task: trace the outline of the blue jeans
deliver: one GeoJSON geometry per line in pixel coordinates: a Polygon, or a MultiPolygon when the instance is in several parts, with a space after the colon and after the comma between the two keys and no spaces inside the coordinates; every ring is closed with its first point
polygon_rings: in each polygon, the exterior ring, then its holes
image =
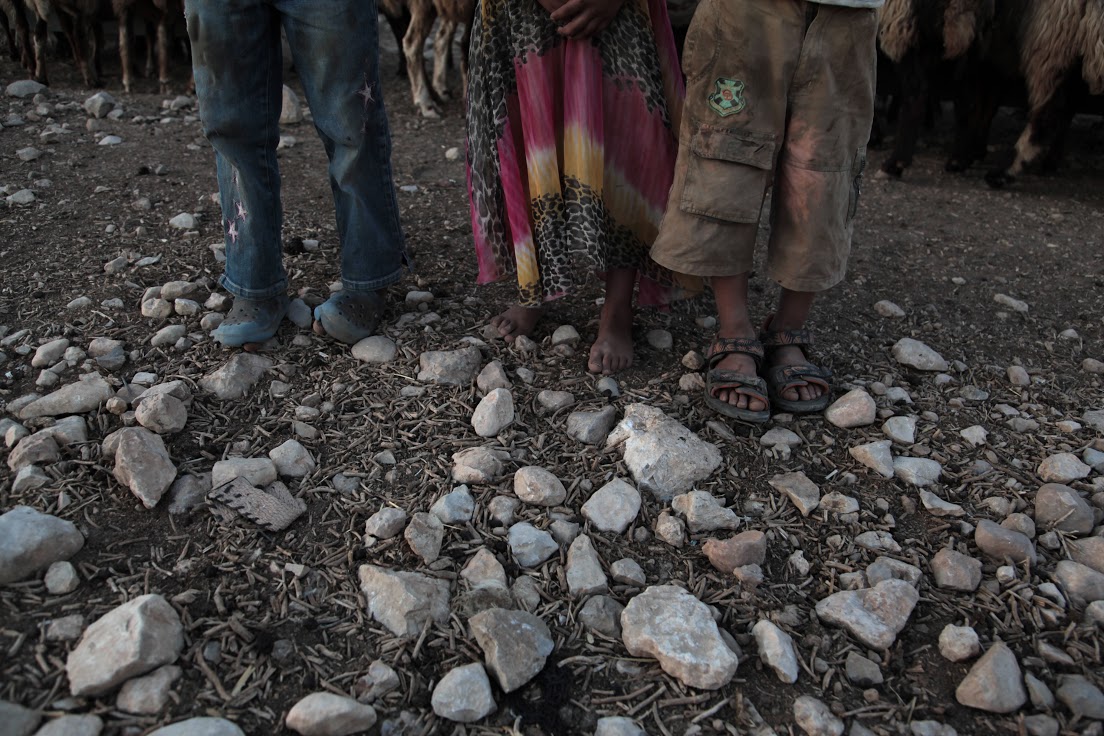
{"type": "Polygon", "coordinates": [[[204,131],[215,150],[227,257],[222,283],[228,292],[243,298],[262,299],[284,294],[288,286],[281,255],[282,212],[277,157],[282,96],[281,26],[285,33],[318,132],[326,150],[341,247],[341,275],[345,290],[370,292],[397,282],[408,264],[390,166],[391,140],[379,82],[377,8],[375,0],[186,0],[186,16],[192,47],[195,81],[204,131]]]}

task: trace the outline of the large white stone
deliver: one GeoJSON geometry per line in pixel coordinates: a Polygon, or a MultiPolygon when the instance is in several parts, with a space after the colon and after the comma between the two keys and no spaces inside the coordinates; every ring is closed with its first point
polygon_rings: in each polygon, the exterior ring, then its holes
{"type": "Polygon", "coordinates": [[[351,698],[328,692],[316,692],[308,695],[301,699],[291,708],[285,720],[285,725],[290,729],[305,736],[346,736],[367,731],[375,724],[377,716],[373,706],[362,704],[351,698]]]}
{"type": "Polygon", "coordinates": [[[949,366],[946,360],[937,352],[922,342],[911,338],[903,338],[894,345],[892,351],[893,357],[901,364],[923,371],[947,371],[949,366]]]}
{"type": "Polygon", "coordinates": [[[594,493],[583,505],[581,509],[582,514],[598,530],[622,534],[636,518],[641,506],[641,496],[633,486],[622,480],[615,478],[594,493]]]}
{"type": "Polygon", "coordinates": [[[550,630],[540,618],[528,612],[493,608],[471,616],[469,622],[473,635],[484,653],[487,667],[495,677],[503,691],[509,693],[521,688],[543,669],[548,655],[553,651],[554,643],[550,630]]]}
{"type": "Polygon", "coordinates": [[[183,648],[183,627],[177,613],[164,598],[156,594],[148,594],[134,599],[112,610],[91,624],[86,630],[78,645],[69,655],[66,666],[71,692],[76,697],[101,695],[129,679],[175,661],[183,648]]]}
{"type": "Polygon", "coordinates": [[[446,581],[413,572],[392,571],[372,565],[362,565],[359,570],[360,584],[371,616],[397,636],[417,636],[430,618],[437,623],[445,623],[449,615],[449,586],[446,581]]]}
{"type": "Polygon", "coordinates": [[[104,378],[97,373],[92,373],[81,377],[81,379],[65,386],[24,406],[19,412],[19,418],[26,419],[47,416],[57,416],[90,412],[109,399],[114,395],[114,391],[104,378]]]}
{"type": "Polygon", "coordinates": [[[626,408],[624,417],[607,439],[607,447],[621,447],[626,465],[634,477],[637,487],[651,492],[658,500],[669,501],[675,496],[690,490],[694,483],[708,478],[720,466],[722,459],[720,451],[714,445],[704,441],[688,429],[656,408],[642,404],[633,404],[626,408]]]}
{"type": "Polygon", "coordinates": [[[723,687],[732,679],[738,665],[738,658],[724,641],[707,606],[682,588],[668,585],[650,587],[630,601],[621,615],[623,643],[632,656],[650,656],[656,658],[663,670],[689,687],[713,690],[723,687]]]}
{"type": "Polygon", "coordinates": [[[844,627],[861,642],[872,649],[885,650],[892,646],[898,633],[903,629],[919,599],[919,594],[910,582],[894,578],[880,582],[872,588],[854,591],[843,591],[833,594],[817,603],[815,609],[818,617],[827,623],[844,627]]]}
{"type": "Polygon", "coordinates": [[[513,489],[516,496],[526,503],[546,507],[557,506],[563,503],[567,495],[564,485],[554,474],[547,470],[536,466],[527,466],[519,469],[514,476],[513,489]]]}
{"type": "Polygon", "coordinates": [[[963,705],[993,713],[1010,713],[1016,711],[1028,701],[1020,667],[1015,655],[1004,643],[998,640],[990,648],[974,665],[955,691],[956,699],[963,705]]]}
{"type": "Polygon", "coordinates": [[[513,397],[509,389],[497,388],[486,395],[477,406],[471,420],[472,427],[480,437],[495,437],[504,429],[513,423],[515,415],[513,397]]]}
{"type": "Polygon", "coordinates": [[[225,719],[212,717],[197,717],[175,723],[152,731],[146,736],[245,736],[244,732],[234,723],[225,719]]]}
{"type": "Polygon", "coordinates": [[[846,429],[871,425],[877,417],[877,407],[873,398],[864,389],[853,389],[832,403],[825,411],[825,419],[834,426],[846,429]]]}
{"type": "Polygon", "coordinates": [[[849,448],[849,454],[861,463],[886,478],[892,478],[894,474],[894,467],[891,449],[892,440],[882,440],[849,448]]]}
{"type": "Polygon", "coordinates": [[[254,384],[273,366],[273,361],[263,356],[247,353],[235,353],[225,365],[201,379],[198,384],[205,390],[224,400],[240,399],[249,393],[254,384]]]}
{"type": "Polygon", "coordinates": [[[114,478],[131,492],[148,508],[154,508],[175,479],[177,471],[160,436],[146,429],[130,427],[119,430],[115,454],[114,478]]]}
{"type": "Polygon", "coordinates": [[[279,475],[284,477],[301,478],[308,476],[316,468],[316,463],[310,452],[297,440],[289,439],[269,452],[269,456],[279,475]]]}
{"type": "Polygon", "coordinates": [[[451,669],[441,680],[434,689],[431,698],[431,706],[437,716],[456,722],[467,723],[478,721],[494,712],[496,706],[486,672],[480,663],[473,663],[451,669]]]}
{"type": "Polygon", "coordinates": [[[83,536],[71,522],[46,514],[26,506],[17,506],[0,516],[0,585],[17,582],[51,566],[55,562],[67,560],[81,550],[85,541],[83,536]]]}
{"type": "Polygon", "coordinates": [[[792,684],[797,681],[799,673],[799,667],[792,639],[789,635],[772,622],[764,619],[756,623],[752,632],[755,637],[761,660],[770,667],[781,681],[787,684],[792,684]]]}

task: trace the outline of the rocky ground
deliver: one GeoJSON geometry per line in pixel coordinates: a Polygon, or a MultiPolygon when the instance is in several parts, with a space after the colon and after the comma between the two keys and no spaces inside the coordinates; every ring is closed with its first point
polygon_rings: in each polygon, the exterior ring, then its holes
{"type": "MultiPolygon", "coordinates": [[[[399,81],[388,84],[400,202],[417,270],[397,289],[383,334],[350,349],[312,334],[308,314],[336,277],[336,245],[321,147],[307,122],[285,126],[286,263],[299,299],[280,335],[256,354],[225,351],[208,338],[230,302],[216,287],[222,249],[212,161],[191,98],[81,90],[59,65],[51,90],[28,89],[2,61],[0,255],[0,431],[8,448],[0,501],[0,734],[470,733],[553,734],[1102,734],[1102,625],[1104,621],[1104,272],[1100,121],[1079,119],[1061,176],[1025,179],[1005,193],[986,190],[979,170],[955,179],[941,174],[937,136],[902,182],[867,182],[849,278],[817,305],[818,358],[834,370],[837,400],[824,417],[777,416],[763,428],[732,424],[703,407],[700,351],[712,332],[709,306],[639,317],[637,365],[623,376],[600,380],[584,372],[597,290],[558,306],[534,338],[507,347],[485,325],[510,297],[509,286],[476,288],[463,182],[461,106],[452,102],[441,121],[417,119],[399,81]]],[[[757,279],[760,317],[774,292],[757,279]]],[[[1004,119],[998,142],[1015,137],[1012,117],[1004,119]]]]}

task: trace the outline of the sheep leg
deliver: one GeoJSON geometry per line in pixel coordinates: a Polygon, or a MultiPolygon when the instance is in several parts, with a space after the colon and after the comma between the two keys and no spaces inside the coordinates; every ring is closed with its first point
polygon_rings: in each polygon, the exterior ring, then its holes
{"type": "Polygon", "coordinates": [[[118,17],[118,40],[122,81],[124,92],[131,93],[132,73],[130,15],[129,8],[119,8],[118,17]]]}
{"type": "Polygon", "coordinates": [[[407,63],[407,71],[410,81],[413,102],[423,117],[432,118],[440,118],[440,112],[431,96],[422,57],[425,41],[429,34],[436,15],[430,0],[411,0],[411,21],[403,40],[403,48],[407,63]]]}
{"type": "Polygon", "coordinates": [[[966,171],[974,162],[985,158],[990,128],[1000,103],[999,90],[1006,88],[995,72],[978,66],[979,62],[969,62],[964,78],[955,85],[955,104],[956,133],[951,153],[945,165],[945,171],[955,173],[966,171]]]}
{"type": "Polygon", "coordinates": [[[48,24],[46,19],[35,18],[33,47],[34,53],[34,64],[33,75],[36,81],[45,85],[49,85],[46,59],[48,51],[48,24]]]}
{"type": "Polygon", "coordinates": [[[897,66],[901,89],[901,102],[896,139],[892,153],[882,164],[881,171],[892,178],[900,178],[904,171],[912,162],[921,126],[926,116],[928,105],[929,79],[936,64],[929,63],[915,51],[910,51],[897,66]]]}
{"type": "Polygon", "coordinates": [[[456,22],[442,16],[434,40],[434,59],[432,85],[433,90],[441,100],[450,100],[450,95],[447,83],[447,75],[451,54],[452,41],[457,26],[456,22]]]}
{"type": "Polygon", "coordinates": [[[167,14],[162,14],[158,22],[156,30],[156,41],[160,94],[165,95],[170,92],[171,80],[169,69],[169,20],[167,14]]]}
{"type": "MultiPolygon", "coordinates": [[[[388,24],[400,47],[402,49],[404,39],[411,21],[411,16],[409,10],[403,6],[402,13],[396,16],[389,13],[385,13],[388,24]]],[[[401,78],[408,76],[408,67],[405,53],[399,53],[397,75],[401,78]]]]}
{"type": "Polygon", "coordinates": [[[1067,119],[1072,119],[1071,93],[1076,81],[1071,70],[1057,83],[1056,88],[1043,103],[1029,110],[1028,121],[1012,152],[1006,153],[1004,160],[1006,164],[990,171],[986,176],[987,183],[994,188],[1001,188],[1014,182],[1024,171],[1037,165],[1051,149],[1057,140],[1061,145],[1068,125],[1067,119]]]}

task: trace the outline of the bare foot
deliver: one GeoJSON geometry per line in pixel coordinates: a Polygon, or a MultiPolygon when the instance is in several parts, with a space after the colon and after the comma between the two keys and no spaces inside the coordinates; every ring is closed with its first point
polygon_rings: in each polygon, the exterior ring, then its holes
{"type": "Polygon", "coordinates": [[[597,337],[591,349],[588,364],[588,372],[608,375],[625,370],[631,366],[633,361],[633,343],[632,336],[633,314],[631,306],[613,306],[608,300],[602,309],[597,337]]]}
{"type": "MultiPolygon", "coordinates": [[[[715,389],[713,395],[722,402],[728,403],[737,408],[756,412],[765,410],[769,407],[764,401],[735,389],[715,389]]],[[[714,369],[729,370],[745,376],[753,377],[757,375],[757,370],[754,359],[749,355],[741,353],[733,353],[726,356],[712,367],[714,369]]],[[[720,330],[717,337],[728,338],[756,338],[755,332],[749,323],[732,331],[726,330],[720,330]]]]}
{"type": "Polygon", "coordinates": [[[539,307],[532,308],[515,305],[492,319],[490,323],[508,343],[512,343],[518,336],[530,336],[543,313],[543,309],[539,307]]]}
{"type": "MultiPolygon", "coordinates": [[[[770,367],[808,364],[809,362],[801,349],[796,346],[783,346],[770,349],[768,353],[768,359],[770,367]]],[[[781,397],[789,401],[810,401],[818,398],[826,393],[824,387],[810,383],[803,383],[780,392],[781,397]]]]}

